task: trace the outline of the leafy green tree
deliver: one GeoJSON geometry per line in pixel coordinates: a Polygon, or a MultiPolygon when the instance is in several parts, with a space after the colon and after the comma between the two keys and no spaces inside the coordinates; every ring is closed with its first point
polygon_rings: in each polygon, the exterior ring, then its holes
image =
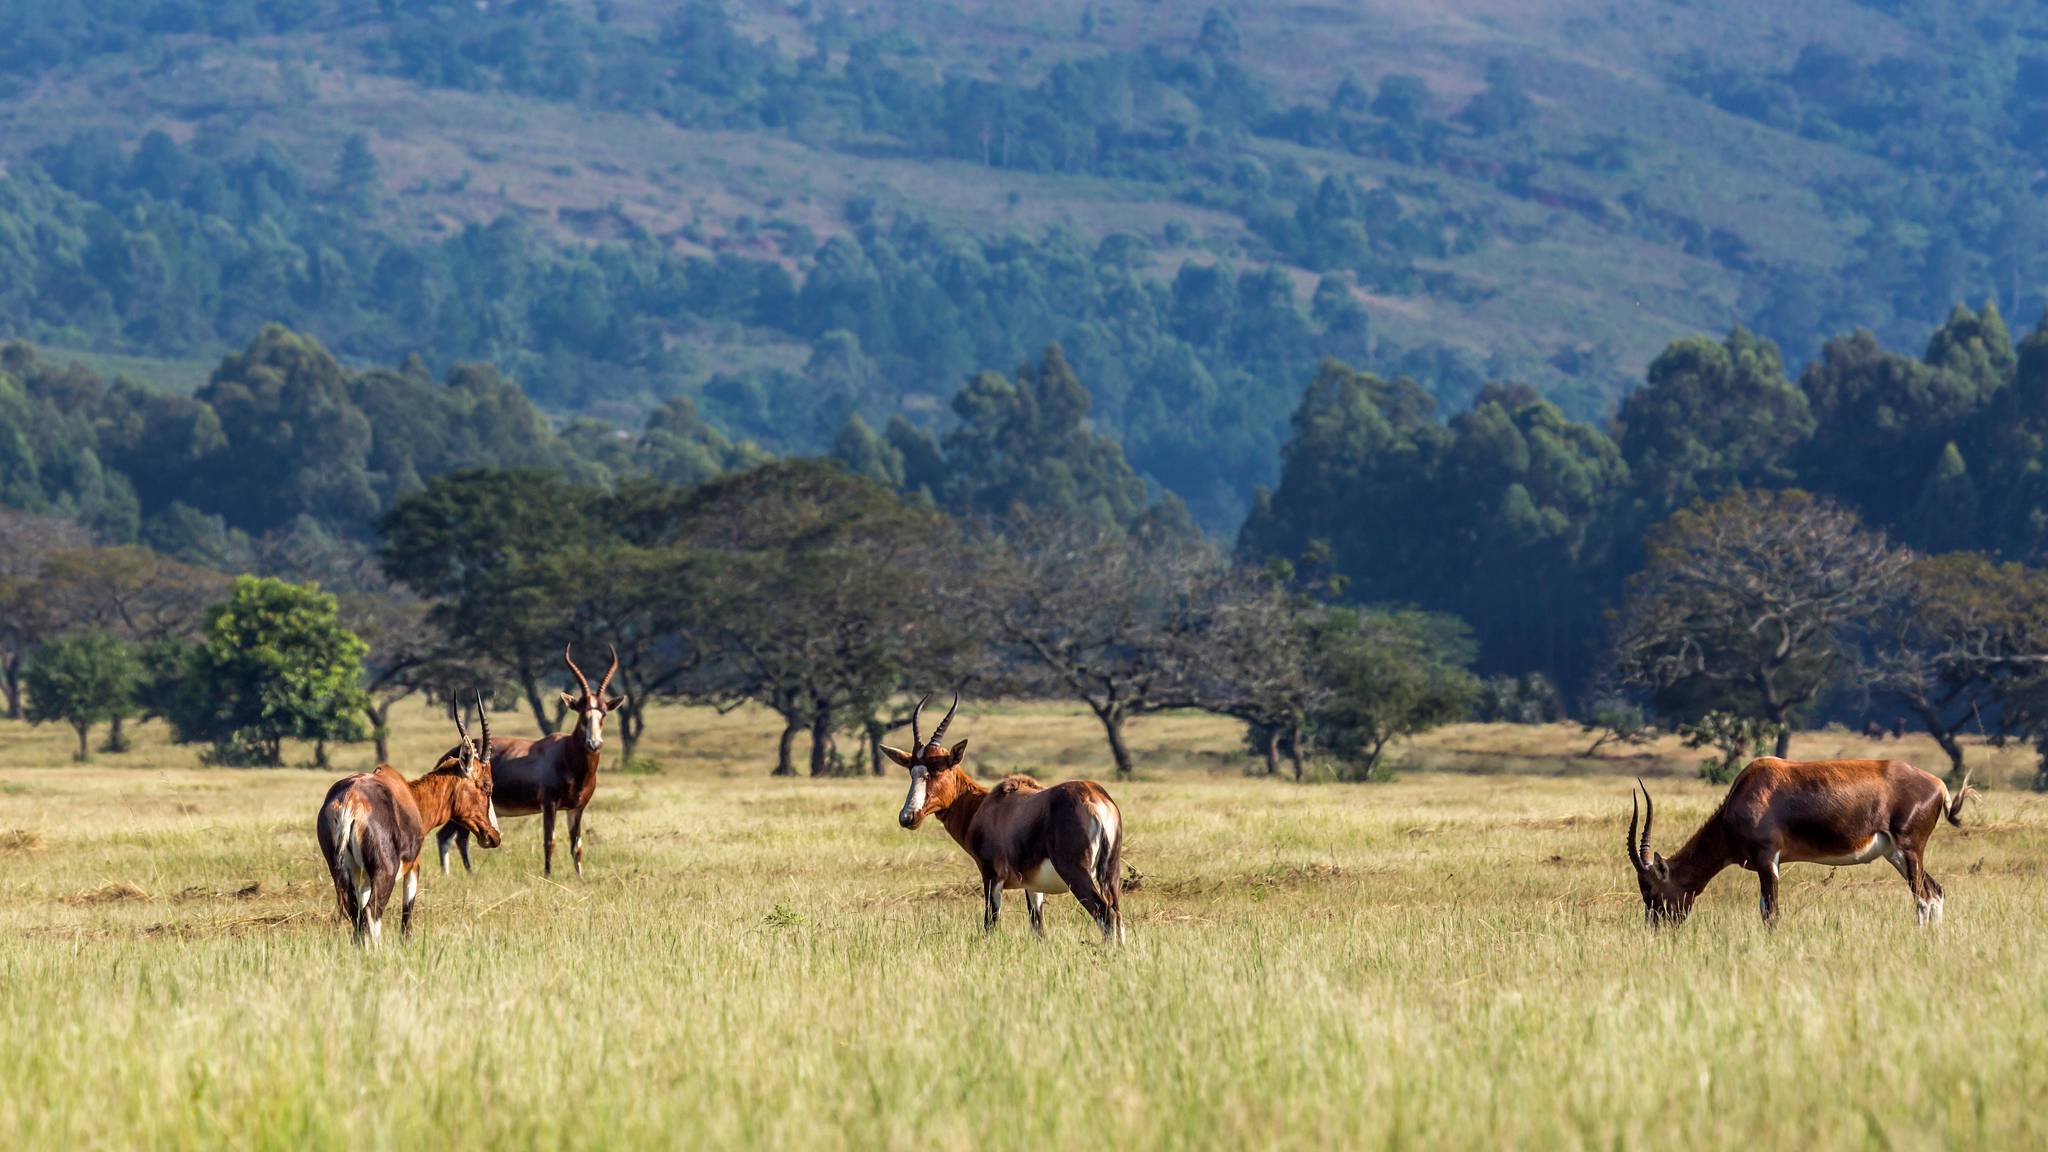
{"type": "MultiPolygon", "coordinates": [[[[1870,332],[1860,330],[1852,336],[1830,340],[1799,380],[1818,425],[1801,455],[1800,475],[1813,489],[1859,509],[1870,522],[1904,532],[1913,543],[1938,548],[1942,541],[1911,532],[1915,498],[1931,480],[1950,490],[1940,495],[1957,499],[1956,484],[1966,479],[1961,451],[1944,463],[1948,447],[1966,432],[1976,414],[2004,384],[2004,375],[1989,383],[1965,372],[1887,352],[1870,332]]],[[[1970,367],[1998,357],[1987,354],[1982,337],[1959,332],[1978,327],[1975,317],[1962,309],[1930,344],[1930,352],[1970,367]]],[[[1960,505],[1946,509],[1948,523],[1967,536],[1975,530],[1968,508],[1960,505]]]]}
{"type": "Polygon", "coordinates": [[[465,469],[432,479],[422,491],[403,498],[378,521],[378,557],[386,574],[432,604],[431,617],[456,649],[484,659],[518,685],[539,729],[552,732],[560,720],[544,687],[558,666],[563,644],[570,639],[583,576],[608,537],[603,517],[607,495],[601,490],[574,485],[555,473],[533,470],[465,469]]]}
{"type": "Polygon", "coordinates": [[[633,450],[633,469],[636,473],[678,487],[689,487],[722,474],[752,466],[765,460],[767,455],[750,443],[736,444],[702,418],[692,400],[678,396],[666,401],[648,414],[642,434],[633,450]]]}
{"type": "Polygon", "coordinates": [[[340,624],[335,598],[314,588],[268,578],[245,576],[236,579],[226,600],[210,609],[202,635],[183,672],[189,683],[176,694],[181,706],[169,718],[182,741],[212,743],[215,762],[280,765],[286,738],[313,742],[323,767],[325,744],[363,739],[362,716],[368,704],[362,685],[365,644],[340,624]]]}
{"type": "Polygon", "coordinates": [[[380,179],[380,166],[365,134],[359,132],[349,135],[337,163],[335,179],[338,197],[354,211],[367,214],[375,209],[375,198],[380,179]]]}
{"type": "Polygon", "coordinates": [[[22,719],[21,673],[29,653],[43,640],[51,638],[48,615],[42,611],[36,585],[47,556],[84,546],[89,540],[86,531],[74,523],[51,517],[34,515],[0,504],[0,692],[4,692],[7,719],[22,719]]]}
{"type": "Polygon", "coordinates": [[[950,564],[945,524],[933,511],[910,507],[882,486],[821,461],[785,461],[711,481],[687,495],[677,516],[679,542],[693,553],[692,581],[678,596],[684,641],[706,657],[686,682],[688,694],[721,704],[750,699],[775,711],[784,720],[775,774],[795,774],[794,741],[808,731],[811,775],[832,771],[831,742],[834,731],[866,726],[887,699],[916,679],[957,682],[950,625],[934,600],[933,583],[950,564]]]}
{"type": "MultiPolygon", "coordinates": [[[[79,739],[74,758],[82,763],[90,758],[89,729],[96,724],[113,722],[137,714],[136,692],[144,670],[135,646],[105,632],[83,632],[61,636],[42,645],[34,653],[24,677],[27,694],[26,716],[32,724],[58,720],[72,726],[79,739]]],[[[106,750],[117,752],[126,749],[113,743],[106,750]]]]}
{"type": "Polygon", "coordinates": [[[1359,779],[1386,779],[1383,756],[1390,742],[1463,718],[1477,694],[1478,683],[1468,670],[1472,648],[1462,625],[1449,618],[1408,611],[1336,611],[1319,630],[1314,658],[1329,695],[1313,721],[1317,738],[1359,779]]]}
{"type": "Polygon", "coordinates": [[[227,447],[210,482],[211,503],[235,525],[254,531],[278,527],[305,513],[349,526],[367,525],[379,508],[366,468],[373,439],[370,423],[350,399],[346,374],[332,355],[315,340],[269,325],[244,352],[226,357],[196,397],[217,412],[227,447]]]}
{"type": "Polygon", "coordinates": [[[930,490],[944,508],[965,514],[1000,518],[1021,507],[1118,526],[1133,525],[1153,510],[1145,483],[1129,466],[1116,442],[1090,429],[1086,421],[1091,401],[1057,344],[1048,346],[1037,363],[1022,366],[1013,380],[992,372],[980,373],[954,397],[953,408],[961,423],[943,439],[943,462],[930,474],[909,468],[930,454],[906,452],[906,485],[930,490]]]}
{"type": "Polygon", "coordinates": [[[1645,384],[1623,400],[1616,422],[1617,438],[1635,487],[1649,515],[1656,520],[1701,498],[1714,499],[1739,486],[1772,486],[1794,480],[1794,453],[1814,430],[1814,419],[1806,396],[1787,382],[1777,347],[1739,327],[1722,343],[1695,336],[1674,342],[1650,365],[1645,384]]]}

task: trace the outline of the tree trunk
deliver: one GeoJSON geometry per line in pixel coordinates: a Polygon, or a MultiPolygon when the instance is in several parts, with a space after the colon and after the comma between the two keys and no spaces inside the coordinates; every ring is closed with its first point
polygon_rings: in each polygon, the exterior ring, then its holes
{"type": "Polygon", "coordinates": [[[1288,742],[1291,765],[1295,782],[1301,782],[1304,775],[1304,755],[1302,745],[1302,727],[1298,722],[1290,725],[1288,742]]]}
{"type": "Polygon", "coordinates": [[[813,716],[810,727],[810,737],[811,741],[809,763],[810,776],[817,778],[828,774],[827,754],[830,746],[831,732],[831,715],[829,709],[821,709],[813,716]]]}
{"type": "Polygon", "coordinates": [[[1774,755],[1781,759],[1788,759],[1791,734],[1791,728],[1789,724],[1779,720],[1774,750],[1774,755]]]}
{"type": "Polygon", "coordinates": [[[376,763],[381,766],[390,763],[388,719],[390,704],[377,705],[373,703],[365,707],[365,712],[371,723],[376,763]]]}
{"type": "Polygon", "coordinates": [[[1122,727],[1126,717],[1120,709],[1112,707],[1107,709],[1096,709],[1096,714],[1104,727],[1113,757],[1117,778],[1128,778],[1134,773],[1130,755],[1124,741],[1122,727]]]}
{"type": "Polygon", "coordinates": [[[78,746],[75,756],[75,760],[80,763],[86,763],[90,760],[88,739],[89,723],[76,720],[73,724],[78,737],[78,746]]]}
{"type": "Polygon", "coordinates": [[[864,725],[864,733],[866,737],[871,776],[880,777],[884,776],[883,757],[880,748],[885,733],[879,723],[871,719],[864,725]]]}
{"type": "Polygon", "coordinates": [[[1951,784],[1958,784],[1964,776],[1965,751],[1953,731],[1933,731],[1936,741],[1949,758],[1951,763],[1951,771],[1948,779],[1951,784]]]}
{"type": "Polygon", "coordinates": [[[554,709],[550,710],[541,691],[538,679],[528,670],[522,669],[518,673],[519,683],[535,721],[543,735],[552,734],[559,731],[566,711],[557,700],[554,709]]]}
{"type": "Polygon", "coordinates": [[[1265,776],[1274,777],[1279,774],[1279,746],[1282,732],[1276,724],[1267,730],[1263,749],[1265,776]]]}
{"type": "Polygon", "coordinates": [[[633,759],[644,728],[644,720],[638,704],[631,704],[620,712],[620,729],[622,741],[622,764],[633,759]]]}
{"type": "Polygon", "coordinates": [[[324,738],[316,740],[314,754],[314,768],[326,770],[330,766],[326,742],[324,738]]]}
{"type": "Polygon", "coordinates": [[[22,692],[20,678],[21,659],[19,653],[9,653],[0,665],[0,686],[4,686],[6,701],[6,717],[11,720],[19,720],[23,718],[22,707],[22,692]]]}
{"type": "Polygon", "coordinates": [[[110,753],[117,754],[127,751],[128,747],[124,730],[124,717],[116,715],[111,718],[108,738],[103,749],[110,753]]]}
{"type": "Polygon", "coordinates": [[[772,775],[779,776],[795,776],[793,764],[793,745],[801,726],[798,722],[785,716],[785,726],[780,738],[778,748],[778,763],[772,775]]]}

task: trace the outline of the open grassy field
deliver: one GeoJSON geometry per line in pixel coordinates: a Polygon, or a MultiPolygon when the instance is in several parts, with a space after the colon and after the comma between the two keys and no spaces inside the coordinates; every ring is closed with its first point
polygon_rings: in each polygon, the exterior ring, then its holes
{"type": "MultiPolygon", "coordinates": [[[[1070,899],[1048,900],[1051,940],[1035,942],[1014,899],[996,937],[982,938],[972,866],[936,826],[911,835],[894,826],[902,780],[769,781],[773,729],[760,715],[659,714],[649,746],[664,773],[606,777],[591,811],[588,877],[541,879],[538,821],[514,821],[474,876],[426,874],[415,938],[363,956],[336,917],[311,825],[330,773],[206,770],[146,727],[138,751],[73,767],[64,731],[0,726],[0,1148],[845,1147],[1010,1149],[1183,1147],[2018,1148],[2048,1143],[2048,926],[2048,803],[2015,786],[2024,758],[2002,760],[1964,832],[1938,832],[1928,860],[1950,896],[1945,926],[1916,931],[1906,887],[1888,867],[1787,869],[1781,927],[1760,927],[1747,874],[1724,875],[1682,930],[1648,933],[1620,847],[1628,770],[1652,776],[1668,850],[1714,802],[1678,748],[1575,761],[1576,730],[1459,727],[1404,752],[1411,769],[1392,785],[1299,785],[1244,777],[1233,725],[1194,716],[1151,719],[1133,731],[1147,776],[1112,786],[1129,824],[1128,948],[1106,954],[1070,899]]],[[[1012,707],[956,720],[980,774],[1032,766],[1055,778],[1100,771],[1099,739],[1083,717],[1052,707],[1012,707]]],[[[415,771],[451,736],[424,708],[406,714],[395,751],[415,771]]],[[[1794,754],[1862,750],[1858,740],[1814,733],[1794,754]]]]}

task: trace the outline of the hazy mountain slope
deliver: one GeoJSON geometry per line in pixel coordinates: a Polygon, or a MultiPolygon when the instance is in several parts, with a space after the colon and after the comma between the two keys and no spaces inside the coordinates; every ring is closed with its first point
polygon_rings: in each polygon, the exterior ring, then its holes
{"type": "MultiPolygon", "coordinates": [[[[1526,379],[1582,416],[1602,413],[1670,338],[1749,322],[1806,356],[1826,333],[1864,322],[1895,342],[1924,333],[1959,295],[2026,311],[2041,306],[2038,159],[2024,129],[2047,94],[2031,90],[2043,17],[1979,3],[1617,4],[1579,0],[1210,5],[1183,1],[729,5],[729,29],[651,0],[595,3],[387,6],[384,14],[312,3],[222,33],[147,3],[149,33],[94,39],[64,61],[17,63],[0,110],[0,163],[17,164],[94,129],[132,145],[153,129],[212,147],[273,145],[319,181],[354,133],[366,136],[382,175],[373,226],[426,240],[511,215],[564,245],[650,241],[677,255],[776,261],[802,282],[825,240],[904,213],[965,233],[1141,237],[1141,264],[1164,286],[1187,260],[1284,271],[1305,310],[1320,278],[1334,274],[1369,311],[1379,368],[1412,372],[1455,407],[1487,376],[1526,379]],[[1371,251],[1332,257],[1330,222],[1313,220],[1315,184],[1331,174],[1354,182],[1371,251]],[[1428,85],[1405,127],[1374,99],[1404,73],[1428,85]],[[982,128],[918,126],[918,115],[970,117],[981,98],[1010,105],[982,128]],[[871,73],[926,93],[895,108],[871,73]],[[1077,149],[1064,139],[1093,116],[1096,135],[1077,149]],[[1010,141],[1056,158],[1018,161],[1010,141]],[[1234,68],[1251,80],[1251,102],[1229,81],[1234,68]]],[[[694,389],[719,372],[796,371],[812,353],[803,332],[679,313],[654,318],[679,356],[644,387],[694,389]]],[[[1212,521],[1246,496],[1305,379],[1263,380],[1242,417],[1258,427],[1209,501],[1212,521]]],[[[935,419],[958,382],[958,364],[907,357],[883,363],[895,390],[878,402],[935,419]]],[[[1158,478],[1180,470],[1120,394],[1098,396],[1098,416],[1158,478]]],[[[1203,363],[1269,374],[1286,361],[1214,352],[1203,363]]],[[[652,398],[645,390],[616,398],[621,415],[652,398]]]]}

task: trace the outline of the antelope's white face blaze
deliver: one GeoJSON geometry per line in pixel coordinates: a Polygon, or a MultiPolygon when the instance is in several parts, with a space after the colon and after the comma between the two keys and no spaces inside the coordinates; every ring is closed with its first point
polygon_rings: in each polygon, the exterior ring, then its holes
{"type": "Polygon", "coordinates": [[[923,763],[915,763],[909,769],[911,781],[904,805],[899,815],[899,824],[906,829],[915,828],[920,820],[926,803],[929,774],[929,770],[923,763]]]}
{"type": "Polygon", "coordinates": [[[592,705],[583,710],[583,725],[585,746],[593,752],[601,749],[604,741],[603,724],[606,713],[602,708],[592,705]]]}
{"type": "MultiPolygon", "coordinates": [[[[494,799],[487,803],[487,818],[489,826],[493,832],[500,832],[495,810],[494,799]]],[[[442,854],[443,866],[446,869],[446,852],[444,847],[442,854]]]]}

